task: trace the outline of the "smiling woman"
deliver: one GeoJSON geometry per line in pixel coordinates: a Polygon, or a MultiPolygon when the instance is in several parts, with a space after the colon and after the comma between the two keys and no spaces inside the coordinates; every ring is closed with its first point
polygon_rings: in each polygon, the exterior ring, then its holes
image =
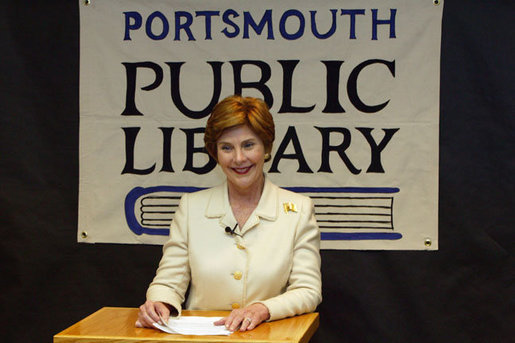
{"type": "MultiPolygon", "coordinates": [[[[264,182],[263,168],[265,157],[265,149],[262,140],[246,125],[240,125],[232,128],[226,129],[217,142],[217,159],[219,164],[227,178],[229,193],[229,199],[232,204],[235,193],[242,194],[254,194],[260,197],[264,182]]],[[[244,221],[238,223],[243,227],[244,221]]]]}
{"type": "Polygon", "coordinates": [[[153,327],[153,323],[168,319],[170,315],[180,314],[184,301],[186,309],[219,310],[232,310],[229,316],[217,321],[215,325],[224,325],[230,330],[250,331],[265,320],[273,320],[313,311],[321,301],[320,247],[320,233],[315,219],[313,202],[307,197],[280,188],[271,183],[263,172],[264,162],[269,160],[275,133],[273,119],[264,100],[234,95],[223,100],[215,106],[208,120],[204,138],[207,151],[220,165],[226,177],[226,182],[217,187],[183,195],[170,228],[170,238],[163,248],[163,255],[155,277],[147,292],[147,301],[141,307],[136,325],[142,327],[153,327]],[[189,296],[184,298],[189,287],[189,296]]]}
{"type": "Polygon", "coordinates": [[[217,161],[227,178],[229,201],[231,205],[232,211],[239,226],[243,227],[245,223],[257,205],[261,196],[264,184],[263,167],[265,160],[269,158],[275,131],[274,122],[266,104],[261,100],[253,98],[243,98],[239,96],[234,96],[225,99],[215,107],[208,121],[206,130],[207,134],[205,141],[210,153],[217,161]]]}
{"type": "Polygon", "coordinates": [[[249,203],[247,207],[249,213],[240,220],[236,218],[242,228],[251,210],[256,207],[262,192],[264,182],[263,169],[264,162],[270,159],[270,154],[275,134],[274,122],[266,104],[261,100],[253,98],[245,98],[238,96],[232,96],[223,100],[214,108],[208,121],[204,138],[208,152],[218,163],[227,177],[229,200],[233,208],[243,202],[249,203]]]}

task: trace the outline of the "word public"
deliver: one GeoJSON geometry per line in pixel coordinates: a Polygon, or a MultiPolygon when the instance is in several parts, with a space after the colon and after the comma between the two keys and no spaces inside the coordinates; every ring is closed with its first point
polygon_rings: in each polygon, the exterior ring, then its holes
{"type": "MultiPolygon", "coordinates": [[[[228,61],[232,68],[234,84],[234,94],[242,94],[243,89],[255,89],[262,93],[264,100],[271,109],[275,98],[267,83],[271,77],[272,68],[268,62],[257,60],[228,61]],[[261,74],[258,80],[243,80],[242,71],[245,66],[257,67],[261,74]]],[[[187,107],[182,100],[180,92],[181,68],[186,62],[164,62],[168,67],[171,81],[169,86],[171,98],[176,108],[185,116],[191,119],[200,119],[209,115],[213,107],[220,99],[222,88],[222,67],[225,62],[217,61],[208,61],[207,64],[211,67],[212,73],[213,90],[210,102],[203,110],[193,110],[187,107]]],[[[125,108],[120,115],[127,116],[140,116],[145,115],[137,108],[136,101],[138,70],[150,71],[154,74],[153,81],[140,88],[139,98],[144,97],[141,91],[148,92],[160,87],[164,78],[163,67],[155,62],[145,61],[147,62],[122,62],[126,72],[126,85],[125,108]]],[[[395,77],[395,60],[391,61],[380,59],[372,59],[364,61],[353,67],[347,78],[346,87],[348,99],[355,109],[364,113],[377,113],[386,107],[390,100],[377,104],[365,103],[358,94],[358,78],[361,72],[368,67],[376,65],[386,69],[392,76],[392,83],[395,77]]],[[[333,60],[319,62],[324,65],[326,72],[326,102],[322,113],[346,113],[340,102],[340,69],[345,61],[333,60]]],[[[282,70],[282,103],[277,113],[309,113],[314,109],[315,105],[300,107],[292,103],[293,97],[292,93],[294,73],[300,60],[277,60],[282,70]]]]}

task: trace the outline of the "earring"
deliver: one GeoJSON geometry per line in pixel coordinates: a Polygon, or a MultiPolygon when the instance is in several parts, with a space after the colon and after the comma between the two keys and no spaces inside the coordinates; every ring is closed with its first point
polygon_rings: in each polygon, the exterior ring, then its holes
{"type": "Polygon", "coordinates": [[[271,157],[270,153],[265,153],[264,157],[264,161],[266,162],[270,160],[271,158],[271,157]]]}

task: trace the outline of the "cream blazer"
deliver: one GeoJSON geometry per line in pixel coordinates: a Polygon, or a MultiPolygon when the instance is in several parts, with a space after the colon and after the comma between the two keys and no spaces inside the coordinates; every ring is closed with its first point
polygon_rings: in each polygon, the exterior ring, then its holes
{"type": "Polygon", "coordinates": [[[224,231],[226,227],[234,228],[236,224],[228,198],[227,184],[193,193],[183,195],[171,225],[170,238],[163,247],[163,255],[155,276],[147,291],[147,299],[171,304],[180,313],[188,286],[190,287],[185,309],[228,310],[243,307],[256,302],[263,303],[270,311],[270,321],[313,311],[321,301],[320,244],[320,234],[314,215],[314,209],[311,198],[279,188],[266,179],[263,192],[257,207],[242,228],[237,227],[233,235],[224,231]]]}

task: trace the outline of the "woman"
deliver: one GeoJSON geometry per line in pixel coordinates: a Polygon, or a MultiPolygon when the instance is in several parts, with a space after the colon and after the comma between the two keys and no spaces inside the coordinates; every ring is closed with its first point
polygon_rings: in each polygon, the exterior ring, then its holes
{"type": "Polygon", "coordinates": [[[141,307],[136,325],[140,327],[153,327],[152,323],[160,321],[160,317],[167,321],[170,315],[179,315],[189,285],[189,294],[186,304],[186,309],[223,310],[232,310],[229,316],[217,321],[215,325],[224,325],[230,330],[250,331],[264,321],[277,319],[313,311],[321,300],[321,287],[319,242],[319,230],[314,217],[314,206],[309,198],[280,188],[271,183],[263,172],[263,164],[269,160],[275,133],[273,119],[265,103],[258,99],[234,95],[223,100],[215,106],[208,120],[204,138],[207,151],[218,163],[226,176],[226,182],[217,187],[183,195],[171,225],[170,238],[163,248],[163,255],[155,277],[147,290],[147,301],[141,307]]]}

